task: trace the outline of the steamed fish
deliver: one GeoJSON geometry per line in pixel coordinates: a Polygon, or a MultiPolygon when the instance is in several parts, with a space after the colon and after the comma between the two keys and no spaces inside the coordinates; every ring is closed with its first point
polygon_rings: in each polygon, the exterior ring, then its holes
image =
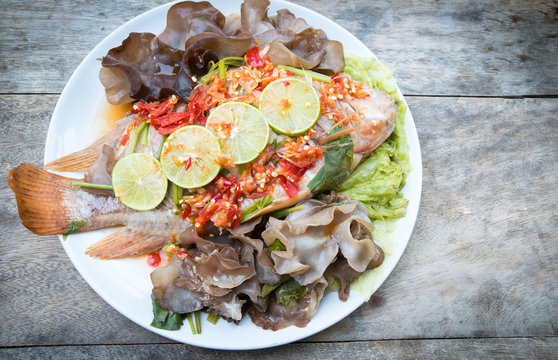
{"type": "MultiPolygon", "coordinates": [[[[211,223],[219,228],[237,228],[242,221],[274,211],[290,207],[312,196],[315,192],[333,189],[358,163],[384,141],[392,133],[398,106],[389,94],[352,80],[347,76],[336,74],[329,83],[308,79],[321,97],[321,116],[311,129],[300,136],[272,135],[268,145],[255,160],[243,166],[236,166],[226,159],[214,159],[229,172],[218,176],[209,184],[201,188],[188,189],[178,204],[173,204],[169,197],[157,208],[148,212],[139,212],[127,208],[109,191],[99,193],[72,185],[72,179],[53,174],[28,164],[21,165],[10,172],[9,184],[16,196],[19,214],[24,225],[36,234],[46,235],[88,231],[115,225],[126,226],[94,245],[86,252],[93,257],[114,258],[148,253],[160,248],[172,238],[193,225],[201,234],[206,224],[211,223]]],[[[166,135],[179,128],[194,123],[203,123],[212,109],[225,102],[240,101],[257,106],[260,92],[270,80],[293,77],[292,73],[266,62],[262,68],[256,69],[246,65],[226,71],[226,82],[215,74],[208,83],[198,85],[193,91],[188,104],[182,103],[174,96],[160,103],[137,103],[126,117],[119,121],[114,129],[87,148],[46,164],[45,169],[59,171],[86,171],[85,181],[110,184],[110,174],[115,162],[130,152],[144,152],[158,158],[166,135]],[[144,146],[131,140],[145,121],[148,125],[148,141],[144,146]]]]}

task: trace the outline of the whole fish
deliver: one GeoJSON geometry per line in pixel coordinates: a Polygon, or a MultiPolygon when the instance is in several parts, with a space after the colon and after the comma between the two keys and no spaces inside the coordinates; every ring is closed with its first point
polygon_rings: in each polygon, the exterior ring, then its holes
{"type": "MultiPolygon", "coordinates": [[[[57,175],[29,164],[22,164],[9,172],[9,184],[16,197],[19,215],[24,226],[38,235],[50,235],[89,231],[116,225],[125,225],[121,229],[92,245],[86,252],[91,256],[106,259],[145,254],[159,249],[184,230],[192,226],[192,222],[176,213],[176,208],[169,197],[153,211],[142,212],[129,209],[120,202],[112,192],[96,193],[72,185],[72,179],[57,175]]],[[[345,135],[350,135],[353,148],[352,169],[386,139],[393,132],[398,106],[389,94],[359,83],[360,97],[340,97],[331,100],[328,108],[331,112],[322,110],[322,114],[313,129],[315,133],[312,138],[305,138],[304,143],[313,148],[321,147],[327,151],[329,143],[345,135]],[[330,114],[334,112],[342,114],[343,121],[339,121],[330,114]]],[[[129,146],[136,146],[133,151],[147,152],[157,158],[164,139],[153,125],[149,127],[149,142],[145,145],[135,145],[126,141],[138,125],[138,117],[130,113],[110,132],[85,149],[46,164],[45,169],[59,171],[88,171],[85,178],[103,178],[92,175],[91,170],[106,172],[104,178],[110,177],[108,162],[103,156],[108,146],[112,152],[113,162],[122,157],[129,146]]],[[[270,186],[269,194],[273,199],[271,203],[250,216],[254,217],[289,207],[313,195],[308,185],[324,166],[324,157],[319,157],[309,166],[305,168],[303,174],[292,181],[298,189],[295,195],[288,193],[288,186],[270,186]]],[[[201,196],[203,195],[190,195],[183,198],[186,203],[193,205],[197,196],[199,209],[205,208],[209,198],[201,196]]],[[[237,200],[240,212],[250,208],[256,200],[248,197],[237,200]]],[[[286,158],[287,146],[283,145],[276,149],[277,154],[286,158]]],[[[235,167],[229,167],[232,174],[240,175],[240,183],[247,179],[235,167]]],[[[312,85],[319,91],[328,86],[315,80],[312,85]]],[[[287,139],[292,144],[294,140],[284,136],[274,135],[274,139],[287,139]]],[[[217,225],[220,221],[217,214],[211,220],[217,225]]],[[[178,104],[174,107],[184,109],[185,104],[178,104]]],[[[254,182],[253,178],[249,175],[248,180],[254,182]]]]}

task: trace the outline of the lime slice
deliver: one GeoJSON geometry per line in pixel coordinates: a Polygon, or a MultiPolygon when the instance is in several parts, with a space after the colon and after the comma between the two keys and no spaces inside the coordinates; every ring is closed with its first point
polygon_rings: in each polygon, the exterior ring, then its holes
{"type": "Polygon", "coordinates": [[[184,188],[195,188],[203,186],[209,183],[216,177],[219,172],[220,168],[216,161],[221,153],[219,143],[217,139],[210,131],[203,127],[195,125],[182,127],[170,135],[165,142],[161,156],[161,162],[164,172],[168,179],[177,185],[184,188]]]}
{"type": "Polygon", "coordinates": [[[292,135],[297,135],[305,132],[314,125],[320,114],[320,102],[318,94],[311,84],[296,78],[284,78],[272,82],[265,88],[261,94],[259,102],[259,108],[268,121],[270,126],[277,132],[281,134],[292,135]]]}
{"type": "Polygon", "coordinates": [[[112,174],[112,184],[116,197],[125,205],[133,209],[143,211],[152,209],[159,205],[163,200],[167,191],[168,181],[163,172],[160,164],[156,159],[149,155],[142,153],[134,153],[120,159],[114,167],[112,174]]]}
{"type": "Polygon", "coordinates": [[[224,152],[231,155],[235,164],[242,164],[254,160],[267,145],[269,137],[269,126],[263,114],[256,107],[240,102],[230,102],[221,105],[213,110],[207,120],[206,127],[216,135],[224,152]]]}

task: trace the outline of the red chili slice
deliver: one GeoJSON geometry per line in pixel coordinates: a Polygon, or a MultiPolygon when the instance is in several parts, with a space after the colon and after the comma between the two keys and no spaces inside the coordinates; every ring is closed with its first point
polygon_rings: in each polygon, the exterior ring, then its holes
{"type": "MultiPolygon", "coordinates": [[[[183,122],[189,119],[189,114],[185,112],[174,112],[176,113],[172,113],[161,116],[156,118],[156,122],[160,124],[159,126],[164,127],[168,127],[166,126],[172,125],[183,122]]],[[[150,123],[155,124],[153,117],[150,123]]]]}
{"type": "Polygon", "coordinates": [[[250,49],[247,52],[245,56],[246,62],[249,65],[256,68],[262,67],[264,66],[264,62],[261,58],[259,54],[259,50],[257,46],[255,46],[250,49]]]}
{"type": "Polygon", "coordinates": [[[291,179],[296,182],[297,181],[303,176],[306,170],[306,168],[302,168],[297,166],[286,160],[280,160],[279,163],[280,167],[287,173],[289,174],[291,179]]]}
{"type": "Polygon", "coordinates": [[[187,171],[191,165],[192,161],[192,158],[190,157],[189,156],[185,162],[184,161],[185,170],[187,171]]]}
{"type": "Polygon", "coordinates": [[[187,258],[192,259],[192,257],[188,252],[184,251],[180,251],[175,254],[180,258],[183,259],[186,257],[189,257],[187,258]]]}
{"type": "Polygon", "coordinates": [[[171,125],[167,127],[161,127],[158,129],[158,133],[162,135],[169,135],[175,131],[176,130],[186,125],[187,124],[178,124],[174,125],[171,125]]]}
{"type": "Polygon", "coordinates": [[[250,198],[253,199],[261,198],[266,196],[272,192],[268,189],[262,192],[255,192],[247,196],[250,198]]]}
{"type": "Polygon", "coordinates": [[[299,189],[297,184],[288,180],[285,176],[281,175],[279,176],[278,177],[279,183],[285,191],[290,199],[295,198],[298,193],[299,189]]]}
{"type": "Polygon", "coordinates": [[[147,264],[152,267],[158,267],[161,261],[161,258],[159,254],[157,253],[152,253],[147,255],[147,264]]]}
{"type": "Polygon", "coordinates": [[[127,133],[125,134],[124,134],[121,140],[119,145],[122,146],[126,145],[128,143],[129,139],[129,134],[127,133]]]}
{"type": "Polygon", "coordinates": [[[188,217],[192,215],[192,209],[190,205],[189,204],[185,204],[185,207],[182,214],[182,219],[184,220],[188,217]]]}

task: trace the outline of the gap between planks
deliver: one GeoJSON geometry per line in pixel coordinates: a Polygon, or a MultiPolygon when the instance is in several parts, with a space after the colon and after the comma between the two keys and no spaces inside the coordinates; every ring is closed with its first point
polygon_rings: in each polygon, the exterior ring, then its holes
{"type": "MultiPolygon", "coordinates": [[[[307,341],[298,341],[279,346],[279,347],[291,344],[307,345],[318,344],[335,344],[368,343],[381,342],[385,343],[390,342],[399,342],[403,341],[414,342],[456,341],[486,341],[509,340],[553,340],[558,339],[558,336],[553,335],[547,336],[535,336],[531,336],[481,337],[462,337],[440,338],[394,338],[388,339],[364,340],[307,341]]],[[[45,347],[85,347],[108,346],[163,346],[190,345],[185,343],[175,342],[169,342],[139,343],[100,343],[60,344],[27,344],[8,346],[4,345],[0,345],[0,349],[38,348],[45,347]]]]}

